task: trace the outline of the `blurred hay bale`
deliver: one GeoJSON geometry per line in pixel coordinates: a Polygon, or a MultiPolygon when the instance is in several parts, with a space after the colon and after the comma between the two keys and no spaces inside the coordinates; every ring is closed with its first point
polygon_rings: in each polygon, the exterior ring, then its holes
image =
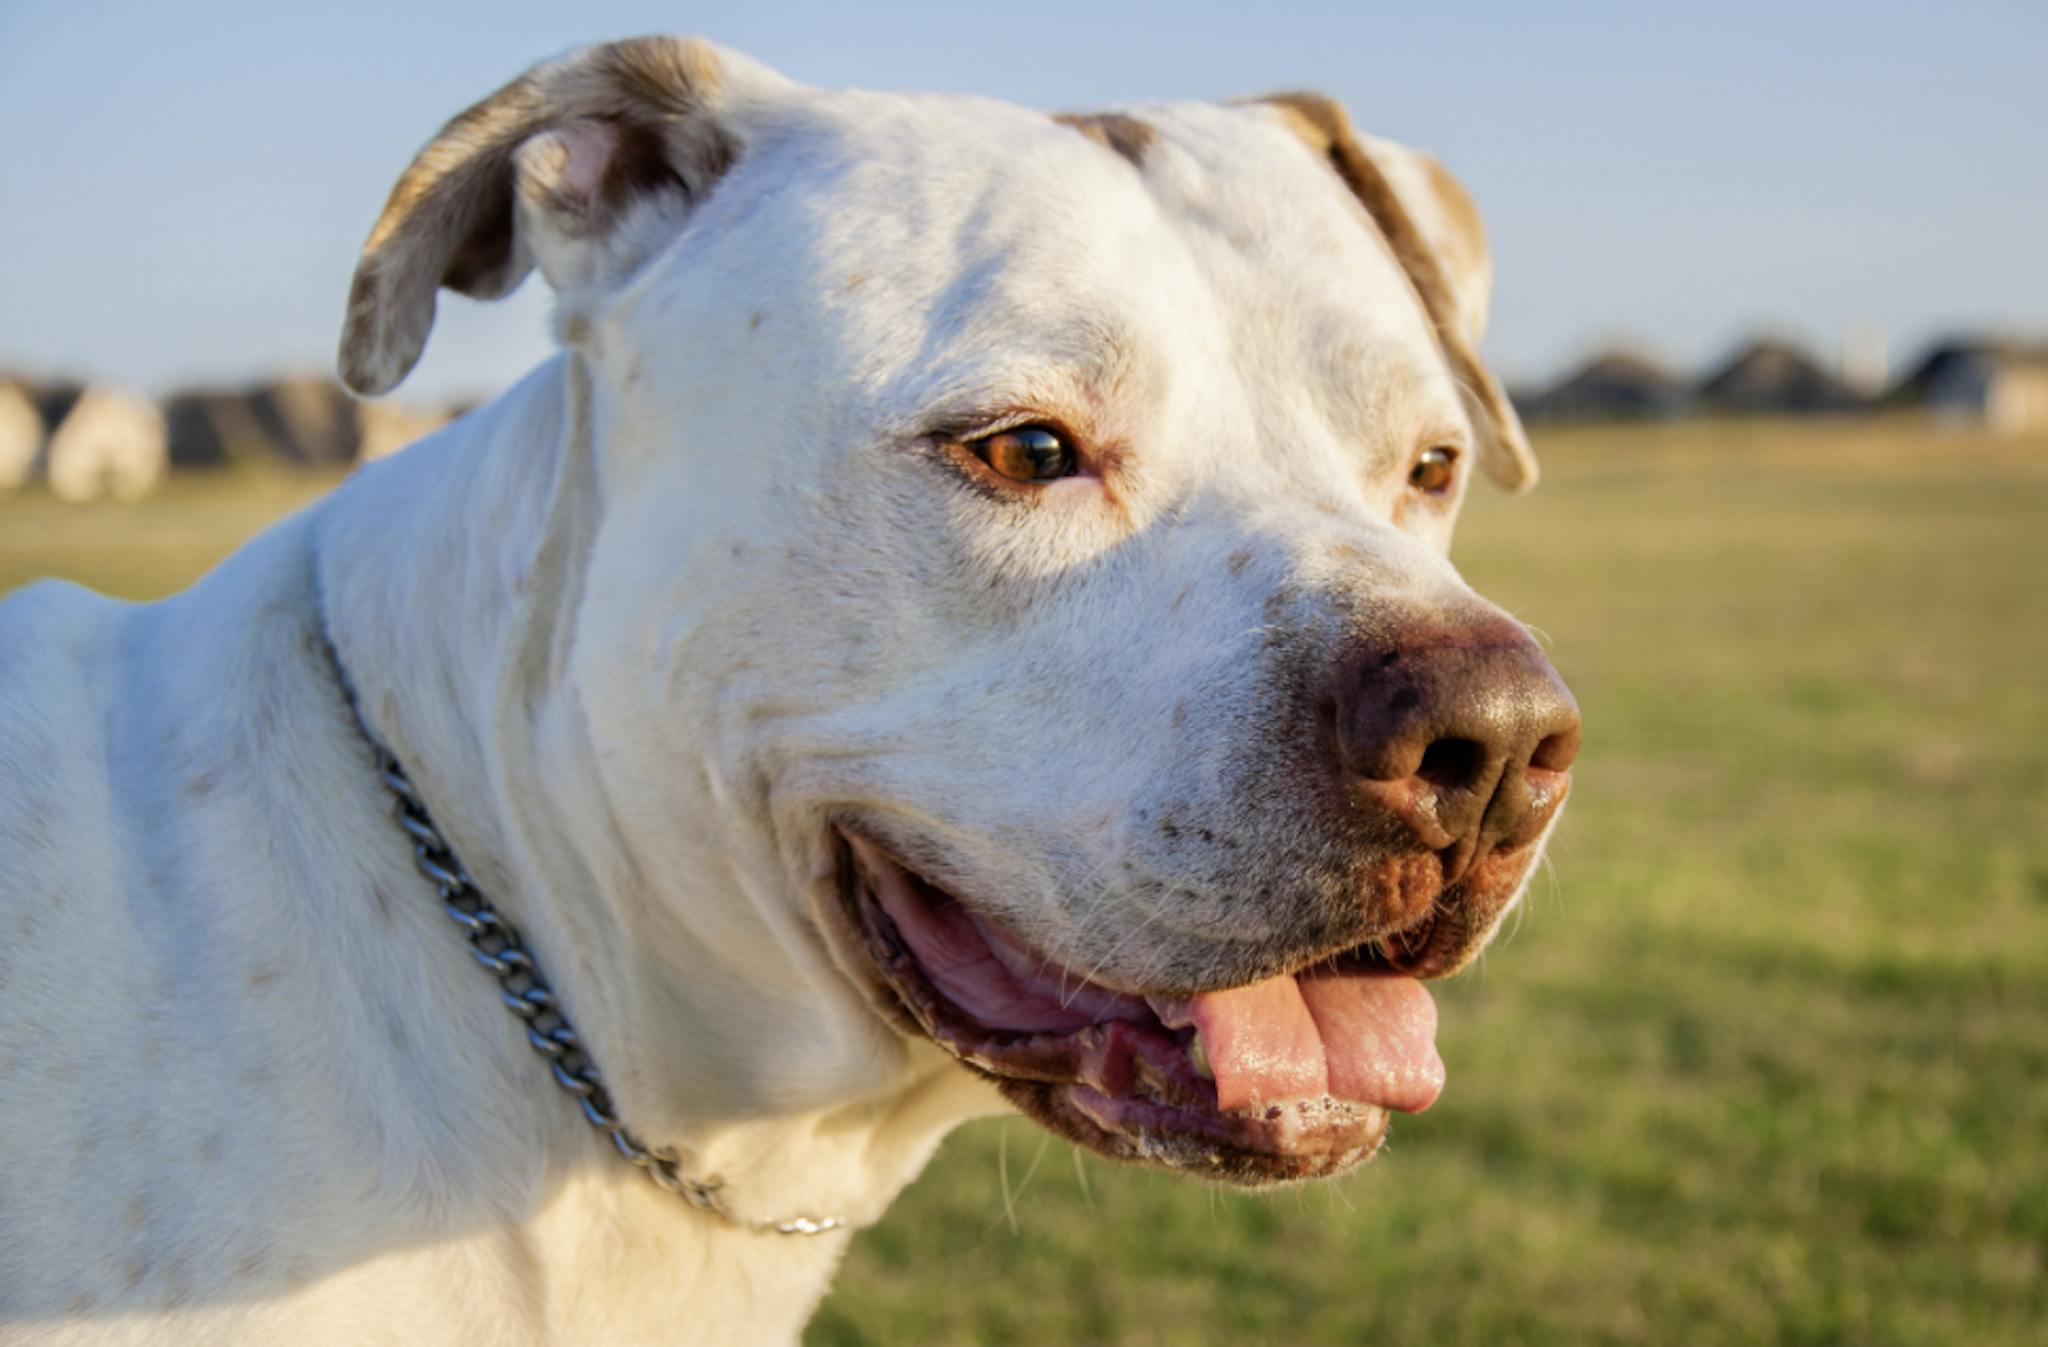
{"type": "Polygon", "coordinates": [[[169,466],[164,417],[154,402],[136,393],[108,385],[94,385],[84,392],[48,441],[47,476],[53,495],[72,503],[109,497],[128,501],[145,495],[159,483],[169,466]]]}

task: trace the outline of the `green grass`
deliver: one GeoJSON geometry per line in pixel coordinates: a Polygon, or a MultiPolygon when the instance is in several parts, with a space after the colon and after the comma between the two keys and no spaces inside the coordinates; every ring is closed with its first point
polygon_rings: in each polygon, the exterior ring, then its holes
{"type": "MultiPolygon", "coordinates": [[[[810,1343],[1353,1342],[2026,1343],[2048,1317],[2048,442],[2007,445],[1903,422],[1680,425],[1558,433],[1540,444],[1548,477],[1528,500],[1475,491],[1457,553],[1472,583],[1542,629],[1583,703],[1588,731],[1574,801],[1524,917],[1477,969],[1438,991],[1450,1085],[1434,1110],[1398,1125],[1389,1151],[1363,1174],[1331,1186],[1253,1198],[1080,1158],[1021,1121],[963,1129],[881,1225],[858,1237],[810,1343]]],[[[136,595],[176,585],[308,488],[264,479],[222,491],[188,486],[143,505],[72,510],[36,498],[0,503],[0,586],[52,569],[136,595]]]]}
{"type": "Polygon", "coordinates": [[[334,475],[252,470],[174,476],[160,492],[139,502],[66,505],[39,488],[11,496],[0,492],[0,594],[45,575],[65,578],[126,599],[151,599],[188,585],[240,543],[286,513],[314,499],[337,482],[334,475]]]}

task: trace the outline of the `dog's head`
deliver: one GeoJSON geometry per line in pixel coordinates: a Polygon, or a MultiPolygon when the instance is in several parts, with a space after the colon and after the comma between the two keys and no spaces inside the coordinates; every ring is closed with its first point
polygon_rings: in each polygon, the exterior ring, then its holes
{"type": "Polygon", "coordinates": [[[608,825],[643,873],[717,877],[753,903],[747,915],[688,914],[822,952],[884,1021],[947,1046],[1040,1120],[1098,1149],[1242,1181],[1333,1173],[1373,1152],[1391,1111],[1427,1107],[1442,1080],[1425,980],[1471,960],[1520,893],[1564,798],[1579,730],[1572,700],[1522,627],[1469,591],[1445,558],[1455,515],[1475,468],[1519,489],[1535,468],[1514,412],[1474,352],[1488,300],[1487,251],[1469,200],[1432,159],[1354,133],[1335,104],[1313,95],[1061,117],[968,98],[811,91],[704,44],[652,38],[596,48],[540,68],[454,120],[407,171],[369,241],[351,299],[341,367],[359,391],[388,389],[419,356],[439,288],[502,295],[536,264],[556,291],[602,502],[556,652],[613,814],[608,825]]]}

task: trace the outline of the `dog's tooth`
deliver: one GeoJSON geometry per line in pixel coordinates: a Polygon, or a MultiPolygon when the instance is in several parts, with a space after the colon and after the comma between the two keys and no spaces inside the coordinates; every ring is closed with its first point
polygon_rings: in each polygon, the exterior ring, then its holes
{"type": "Polygon", "coordinates": [[[1205,1079],[1215,1079],[1208,1059],[1199,1028],[1193,1034],[1187,1046],[1188,1058],[1195,1071],[1205,1079]]]}

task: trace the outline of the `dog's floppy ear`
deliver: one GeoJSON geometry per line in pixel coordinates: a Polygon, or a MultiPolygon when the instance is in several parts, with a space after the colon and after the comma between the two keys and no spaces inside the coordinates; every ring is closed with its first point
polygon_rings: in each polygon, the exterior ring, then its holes
{"type": "Polygon", "coordinates": [[[378,395],[397,385],[418,361],[432,325],[439,286],[482,299],[507,295],[536,264],[557,292],[626,274],[676,231],[683,213],[715,184],[739,154],[739,138],[723,115],[737,78],[753,85],[781,83],[771,72],[701,41],[649,36],[587,48],[533,69],[451,120],[401,175],[364,247],[351,288],[339,353],[341,377],[357,394],[378,395]]]}
{"type": "Polygon", "coordinates": [[[1525,432],[1500,383],[1477,356],[1476,346],[1484,331],[1491,290],[1491,266],[1484,233],[1472,202],[1458,182],[1434,159],[1395,143],[1355,134],[1343,107],[1323,95],[1299,92],[1272,95],[1256,101],[1270,108],[1328,164],[1363,205],[1416,289],[1453,373],[1464,389],[1481,442],[1481,463],[1491,477],[1512,491],[1533,486],[1538,469],[1525,432]]]}

